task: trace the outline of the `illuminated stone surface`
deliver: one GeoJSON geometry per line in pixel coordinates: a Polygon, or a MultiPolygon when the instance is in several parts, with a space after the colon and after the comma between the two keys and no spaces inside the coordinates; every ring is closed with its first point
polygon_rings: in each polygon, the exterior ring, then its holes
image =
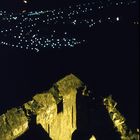
{"type": "Polygon", "coordinates": [[[96,140],[95,136],[91,135],[93,136],[88,140],[96,140]]]}
{"type": "Polygon", "coordinates": [[[121,137],[121,140],[139,140],[139,134],[137,132],[133,133],[131,132],[133,131],[129,130],[125,123],[126,120],[125,119],[117,109],[116,107],[117,103],[112,99],[112,96],[108,96],[107,98],[104,98],[103,102],[106,108],[113,123],[115,128],[116,128],[121,137]]]}
{"type": "Polygon", "coordinates": [[[34,96],[32,101],[30,101],[24,105],[26,109],[31,111],[35,114],[37,115],[37,124],[41,124],[42,126],[53,140],[63,140],[61,139],[71,140],[72,133],[76,130],[76,95],[77,91],[76,89],[82,86],[82,82],[73,75],[69,75],[55,84],[48,92],[49,93],[38,94],[35,96],[34,96]],[[57,127],[57,132],[56,130],[57,127]]]}
{"type": "Polygon", "coordinates": [[[25,114],[25,113],[22,108],[16,109],[18,108],[11,108],[13,109],[9,110],[4,114],[0,116],[0,140],[12,140],[16,138],[25,132],[28,128],[28,120],[25,114]]]}
{"type": "MultiPolygon", "coordinates": [[[[32,100],[24,104],[23,107],[18,109],[16,108],[9,110],[4,114],[0,116],[0,140],[10,140],[15,139],[24,133],[28,128],[28,126],[29,120],[32,114],[36,115],[36,122],[37,124],[41,124],[44,129],[49,135],[53,140],[60,140],[64,139],[67,140],[71,140],[72,134],[76,129],[76,98],[77,90],[81,87],[85,87],[81,81],[78,78],[71,74],[67,76],[63,79],[57,82],[49,91],[35,95],[32,100]]],[[[77,93],[82,95],[83,96],[84,95],[81,90],[81,93],[77,93]]]]}

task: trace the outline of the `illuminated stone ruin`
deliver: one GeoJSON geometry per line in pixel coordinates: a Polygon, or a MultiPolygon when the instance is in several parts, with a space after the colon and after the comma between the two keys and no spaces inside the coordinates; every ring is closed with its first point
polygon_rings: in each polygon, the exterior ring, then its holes
{"type": "Polygon", "coordinates": [[[139,140],[139,132],[133,132],[130,130],[128,128],[125,122],[126,120],[118,110],[116,107],[117,103],[118,102],[115,102],[112,98],[112,96],[107,96],[109,97],[104,98],[103,102],[105,107],[106,107],[107,110],[111,120],[112,120],[114,126],[117,130],[120,135],[121,140],[139,140]]]}
{"type": "Polygon", "coordinates": [[[24,133],[29,129],[29,124],[31,117],[31,115],[36,115],[36,124],[40,124],[49,135],[49,137],[53,140],[71,140],[72,136],[72,133],[77,129],[76,122],[76,97],[77,93],[82,95],[81,96],[87,95],[85,93],[84,95],[84,90],[80,92],[76,92],[83,87],[83,89],[87,88],[86,87],[79,79],[72,74],[71,74],[54,84],[52,88],[46,92],[41,93],[34,96],[32,100],[26,103],[21,107],[17,108],[13,108],[9,110],[4,114],[3,113],[0,117],[0,140],[11,140],[15,139],[24,133]]]}

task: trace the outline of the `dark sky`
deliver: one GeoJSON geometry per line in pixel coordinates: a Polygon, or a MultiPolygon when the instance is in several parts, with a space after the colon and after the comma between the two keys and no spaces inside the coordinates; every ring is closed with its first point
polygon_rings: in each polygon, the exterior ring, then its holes
{"type": "Polygon", "coordinates": [[[0,5],[0,8],[5,8],[3,7],[8,8],[12,8],[10,9],[15,8],[26,8],[24,7],[29,8],[33,8],[37,9],[40,8],[38,9],[43,8],[52,8],[61,7],[74,3],[78,3],[79,1],[79,3],[82,1],[67,0],[58,0],[60,1],[56,0],[28,0],[28,2],[26,5],[23,0],[3,0],[0,5]]]}

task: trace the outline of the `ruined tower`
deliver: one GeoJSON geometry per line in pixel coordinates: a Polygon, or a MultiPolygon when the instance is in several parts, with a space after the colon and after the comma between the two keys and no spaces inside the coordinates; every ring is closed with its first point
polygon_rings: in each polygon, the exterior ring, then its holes
{"type": "Polygon", "coordinates": [[[15,139],[24,133],[26,133],[30,127],[29,126],[29,121],[31,117],[31,115],[36,115],[36,124],[34,125],[40,124],[49,135],[49,137],[53,140],[60,140],[64,139],[67,140],[71,140],[72,136],[72,133],[77,129],[76,122],[76,101],[77,93],[81,95],[82,96],[84,96],[84,90],[80,90],[80,93],[76,92],[83,87],[85,87],[81,89],[85,89],[86,86],[76,77],[72,74],[70,74],[59,81],[53,85],[53,87],[49,90],[45,92],[41,93],[35,95],[32,100],[26,103],[21,107],[17,108],[13,108],[0,116],[0,139],[3,140],[11,140],[15,139]]]}

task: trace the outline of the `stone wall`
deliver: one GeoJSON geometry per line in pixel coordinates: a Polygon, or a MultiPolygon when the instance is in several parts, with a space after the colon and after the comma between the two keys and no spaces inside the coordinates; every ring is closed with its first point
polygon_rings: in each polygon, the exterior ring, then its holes
{"type": "MultiPolygon", "coordinates": [[[[0,140],[11,140],[15,139],[27,131],[29,127],[29,123],[30,121],[31,115],[36,115],[36,124],[41,124],[44,129],[49,135],[52,140],[60,140],[64,139],[67,140],[71,140],[72,134],[76,129],[76,99],[77,89],[78,89],[84,86],[82,82],[76,77],[72,74],[70,74],[59,81],[53,85],[53,87],[49,90],[45,92],[38,94],[35,95],[32,100],[24,104],[22,107],[18,108],[13,108],[0,116],[0,140]]],[[[82,92],[80,96],[83,96],[82,92]]]]}

